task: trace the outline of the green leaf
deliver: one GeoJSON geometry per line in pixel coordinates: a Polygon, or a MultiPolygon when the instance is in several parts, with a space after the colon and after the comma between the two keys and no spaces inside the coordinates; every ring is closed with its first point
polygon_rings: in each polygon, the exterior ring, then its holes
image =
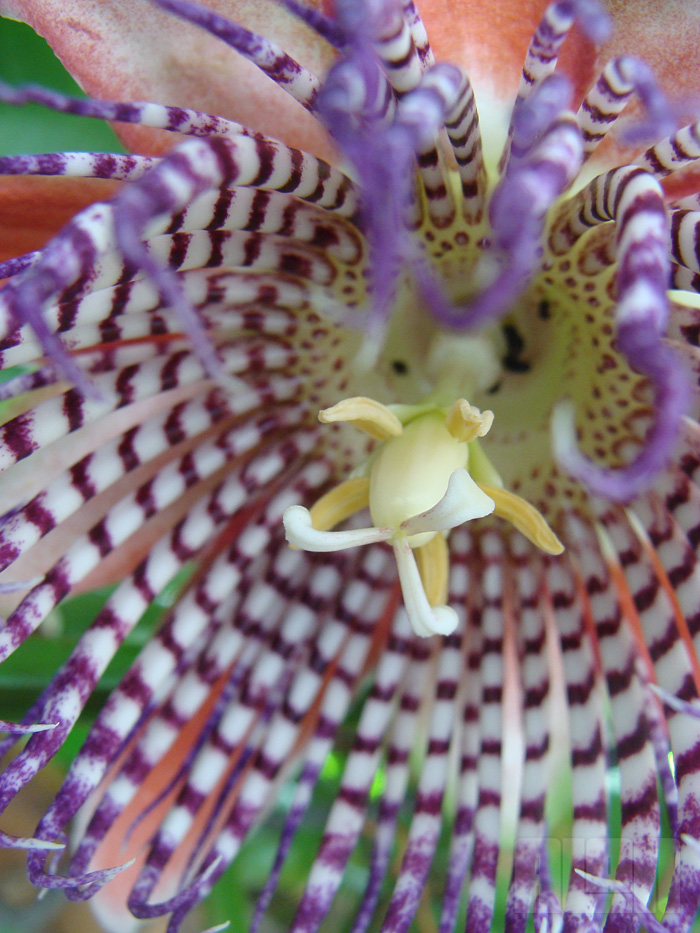
{"type": "MultiPolygon", "coordinates": [[[[92,151],[125,152],[113,131],[104,121],[56,113],[36,105],[17,106],[0,103],[0,153],[7,155],[26,153],[64,151],[92,151]]],[[[36,35],[27,25],[7,19],[0,19],[0,80],[12,85],[37,84],[79,97],[85,96],[54,55],[45,40],[36,35]]]]}

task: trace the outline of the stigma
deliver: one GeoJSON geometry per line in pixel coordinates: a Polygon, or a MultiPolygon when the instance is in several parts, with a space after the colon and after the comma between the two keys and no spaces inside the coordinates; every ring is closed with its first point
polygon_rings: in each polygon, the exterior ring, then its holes
{"type": "Polygon", "coordinates": [[[492,411],[481,411],[462,397],[446,408],[428,400],[418,405],[386,405],[366,397],[352,397],[318,413],[321,423],[349,423],[378,442],[364,462],[350,476],[319,499],[310,510],[298,504],[287,508],[283,517],[287,540],[292,546],[309,551],[328,552],[381,542],[390,544],[394,552],[406,613],[417,636],[450,635],[458,626],[458,614],[447,602],[449,567],[448,533],[456,526],[494,514],[508,521],[544,552],[559,555],[564,548],[541,514],[522,498],[504,489],[501,479],[482,448],[480,439],[487,435],[494,420],[492,411]],[[333,530],[364,509],[369,509],[371,525],[333,530]]]}

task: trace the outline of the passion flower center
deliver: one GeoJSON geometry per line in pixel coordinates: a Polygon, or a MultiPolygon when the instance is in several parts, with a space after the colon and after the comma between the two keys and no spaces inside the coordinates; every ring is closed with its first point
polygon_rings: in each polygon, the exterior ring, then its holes
{"type": "Polygon", "coordinates": [[[283,516],[287,538],[291,545],[311,551],[330,551],[385,541],[393,546],[407,615],[417,635],[450,634],[459,622],[454,609],[446,604],[450,560],[444,533],[469,520],[482,518],[494,512],[507,520],[543,550],[556,555],[564,549],[539,512],[520,497],[503,489],[500,480],[478,442],[490,429],[494,414],[482,411],[460,398],[448,410],[432,404],[388,407],[368,398],[354,397],[318,413],[322,423],[348,422],[381,442],[354,475],[320,498],[310,511],[299,505],[288,508],[283,516]],[[339,531],[330,530],[368,505],[373,524],[369,527],[339,531]]]}

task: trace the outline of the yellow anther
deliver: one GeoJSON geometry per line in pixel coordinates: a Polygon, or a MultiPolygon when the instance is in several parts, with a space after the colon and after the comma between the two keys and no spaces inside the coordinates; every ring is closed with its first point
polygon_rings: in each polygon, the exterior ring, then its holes
{"type": "Polygon", "coordinates": [[[372,399],[364,397],[352,397],[343,400],[331,407],[320,411],[318,417],[319,421],[323,423],[342,422],[350,423],[375,439],[382,440],[401,435],[403,427],[397,416],[388,408],[382,404],[372,399]]]}
{"type": "Polygon", "coordinates": [[[518,495],[499,487],[478,483],[479,487],[495,502],[494,514],[508,521],[529,540],[542,550],[549,554],[556,555],[564,552],[564,547],[551,529],[542,515],[529,503],[518,495]]]}
{"type": "Polygon", "coordinates": [[[310,512],[314,528],[321,531],[326,531],[331,529],[360,510],[368,506],[369,502],[369,477],[356,477],[342,482],[323,496],[311,507],[310,512]]]}
{"type": "Polygon", "coordinates": [[[448,591],[449,555],[447,543],[443,533],[437,533],[429,542],[415,549],[415,555],[422,583],[430,606],[434,607],[446,604],[448,591]]]}
{"type": "Polygon", "coordinates": [[[469,442],[486,435],[492,426],[494,416],[492,410],[481,411],[476,407],[471,405],[467,400],[462,398],[455,401],[447,414],[445,423],[448,430],[453,437],[460,441],[469,442]]]}

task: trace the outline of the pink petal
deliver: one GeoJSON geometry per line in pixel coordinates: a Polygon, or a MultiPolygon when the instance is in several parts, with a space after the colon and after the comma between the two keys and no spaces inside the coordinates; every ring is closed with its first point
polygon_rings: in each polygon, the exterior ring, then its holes
{"type": "Polygon", "coordinates": [[[473,0],[457,16],[453,0],[422,0],[419,6],[436,59],[454,62],[466,70],[473,84],[511,102],[517,90],[524,57],[534,30],[547,4],[547,0],[502,0],[496,4],[487,0],[473,0]]]}
{"type": "MultiPolygon", "coordinates": [[[[28,22],[47,41],[87,94],[97,98],[150,101],[194,108],[230,118],[327,159],[333,154],[324,131],[306,111],[249,62],[220,41],[141,0],[137,3],[115,0],[1,0],[0,13],[28,22]]],[[[333,55],[331,48],[277,3],[257,3],[253,0],[216,0],[207,4],[218,12],[276,41],[315,73],[324,74],[333,55]]],[[[172,136],[150,130],[124,127],[121,136],[134,151],[160,153],[172,145],[172,136]]]]}
{"type": "Polygon", "coordinates": [[[79,211],[94,201],[109,199],[116,191],[117,185],[113,183],[88,179],[0,176],[0,261],[41,248],[53,236],[79,211]]]}
{"type": "MultiPolygon", "coordinates": [[[[562,50],[559,66],[574,79],[578,97],[582,95],[605,63],[615,55],[628,54],[644,59],[653,69],[661,84],[670,95],[678,99],[691,98],[700,91],[700,7],[696,4],[673,0],[601,0],[611,16],[613,27],[610,40],[597,57],[591,44],[575,27],[562,50]]],[[[420,9],[437,59],[451,61],[465,68],[473,83],[489,89],[498,97],[512,99],[516,91],[526,50],[535,28],[548,4],[548,0],[473,0],[456,15],[454,0],[421,0],[420,9]]]]}
{"type": "Polygon", "coordinates": [[[679,0],[606,0],[605,5],[612,15],[615,28],[605,52],[604,61],[616,54],[631,54],[644,60],[653,70],[658,81],[671,97],[692,104],[700,89],[700,5],[679,0]]]}

